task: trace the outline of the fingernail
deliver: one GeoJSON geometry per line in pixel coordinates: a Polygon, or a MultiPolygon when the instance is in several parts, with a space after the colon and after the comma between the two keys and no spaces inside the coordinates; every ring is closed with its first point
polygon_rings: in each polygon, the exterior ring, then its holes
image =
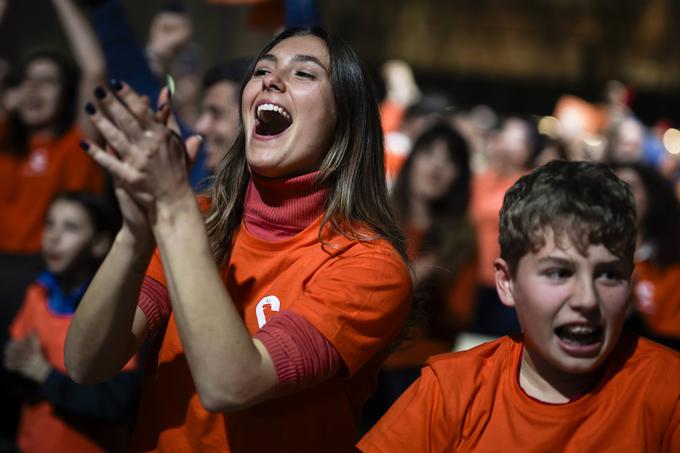
{"type": "Polygon", "coordinates": [[[94,105],[92,103],[88,102],[87,102],[84,107],[85,111],[89,114],[92,115],[96,113],[96,109],[94,105]]]}
{"type": "Polygon", "coordinates": [[[205,141],[205,138],[203,134],[198,134],[196,135],[201,143],[205,141]]]}
{"type": "Polygon", "coordinates": [[[106,92],[101,86],[97,86],[94,91],[95,96],[99,99],[101,100],[102,99],[106,96],[106,92]]]}
{"type": "Polygon", "coordinates": [[[79,144],[82,149],[86,151],[88,151],[90,148],[90,144],[88,143],[84,140],[80,140],[79,144]]]}
{"type": "Polygon", "coordinates": [[[118,91],[122,90],[123,86],[123,85],[119,80],[115,78],[111,78],[109,84],[110,82],[110,86],[116,91],[118,91]]]}

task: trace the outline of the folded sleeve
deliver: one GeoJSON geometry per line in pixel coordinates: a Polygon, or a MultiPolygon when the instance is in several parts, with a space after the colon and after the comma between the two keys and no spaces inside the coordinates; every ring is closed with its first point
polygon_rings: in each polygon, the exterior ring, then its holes
{"type": "Polygon", "coordinates": [[[396,251],[379,248],[375,250],[367,246],[363,252],[350,255],[343,254],[320,270],[309,283],[302,297],[294,302],[290,309],[302,316],[331,343],[341,356],[349,376],[353,375],[369,360],[388,347],[402,332],[410,311],[411,293],[411,282],[407,267],[396,251]]]}

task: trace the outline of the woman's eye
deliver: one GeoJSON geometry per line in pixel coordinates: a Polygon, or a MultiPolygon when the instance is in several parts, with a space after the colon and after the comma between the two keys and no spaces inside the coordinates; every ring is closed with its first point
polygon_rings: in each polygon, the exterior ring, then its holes
{"type": "Polygon", "coordinates": [[[263,68],[256,68],[254,72],[253,71],[253,76],[261,76],[265,75],[269,72],[267,69],[263,68]]]}
{"type": "Polygon", "coordinates": [[[308,72],[304,71],[296,71],[295,75],[296,74],[299,77],[307,79],[314,79],[315,77],[314,75],[308,72]]]}

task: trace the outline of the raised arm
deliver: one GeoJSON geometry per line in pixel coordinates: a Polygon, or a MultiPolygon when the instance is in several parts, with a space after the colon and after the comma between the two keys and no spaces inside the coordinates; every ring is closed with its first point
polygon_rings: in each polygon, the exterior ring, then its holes
{"type": "MultiPolygon", "coordinates": [[[[278,383],[275,369],[269,354],[260,341],[252,338],[225,288],[211,254],[204,224],[187,179],[184,147],[179,139],[150,113],[136,115],[132,113],[140,110],[140,99],[126,87],[117,94],[127,103],[128,110],[109,93],[100,101],[101,110],[122,126],[119,130],[99,112],[91,117],[104,137],[118,152],[116,158],[92,144],[91,155],[109,170],[145,210],[159,247],[174,316],[197,391],[205,408],[214,411],[235,410],[252,405],[272,397],[278,383]]],[[[124,317],[116,310],[109,310],[106,315],[96,313],[99,307],[119,304],[105,293],[110,291],[110,279],[94,281],[90,288],[97,288],[96,297],[108,298],[106,305],[87,294],[86,306],[79,308],[80,322],[71,329],[73,334],[83,324],[85,307],[91,312],[86,322],[92,323],[95,317],[118,316],[123,320],[117,328],[130,325],[133,311],[131,305],[126,305],[124,317]]],[[[104,272],[121,284],[113,287],[122,292],[122,283],[129,280],[126,276],[110,276],[112,272],[131,272],[131,249],[118,248],[117,253],[128,252],[118,259],[123,263],[105,268],[104,272]]],[[[113,335],[104,335],[89,327],[87,342],[98,341],[103,347],[113,335]]],[[[195,150],[198,144],[195,140],[190,147],[195,150]]],[[[141,278],[135,274],[135,287],[141,278]]],[[[101,270],[97,278],[104,276],[101,270]]]]}
{"type": "Polygon", "coordinates": [[[69,374],[73,380],[81,384],[96,384],[109,379],[119,372],[143,343],[148,333],[146,318],[136,304],[146,267],[153,251],[148,245],[141,244],[127,228],[123,227],[115,239],[113,246],[89,287],[75,314],[68,331],[65,347],[65,364],[69,374]]]}
{"type": "MultiPolygon", "coordinates": [[[[81,72],[81,78],[77,105],[82,106],[91,95],[96,86],[103,84],[106,79],[106,66],[104,56],[98,41],[88,21],[72,0],[51,0],[63,27],[81,72]]],[[[79,109],[78,123],[82,130],[90,137],[96,136],[96,130],[83,111],[79,109]]]]}
{"type": "MultiPolygon", "coordinates": [[[[115,191],[123,217],[123,227],[118,234],[110,251],[87,290],[70,325],[65,344],[65,363],[70,376],[77,382],[90,384],[104,381],[117,373],[140,347],[148,334],[146,317],[136,305],[145,272],[153,251],[154,243],[146,216],[139,204],[128,195],[119,178],[114,177],[115,191]]],[[[94,144],[84,145],[99,163],[108,168],[107,163],[116,159],[106,152],[93,153],[94,144]]],[[[87,109],[91,112],[93,121],[108,121],[88,103],[87,109]]],[[[130,89],[126,86],[123,91],[130,89]]]]}

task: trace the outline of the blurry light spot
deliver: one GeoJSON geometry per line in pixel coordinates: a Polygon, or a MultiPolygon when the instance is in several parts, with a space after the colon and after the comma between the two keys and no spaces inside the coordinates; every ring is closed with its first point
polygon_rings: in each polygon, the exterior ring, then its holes
{"type": "Polygon", "coordinates": [[[544,116],[539,120],[538,125],[538,129],[540,133],[553,137],[557,136],[559,132],[560,125],[560,121],[556,117],[552,116],[544,116]]]}
{"type": "Polygon", "coordinates": [[[584,142],[587,146],[591,147],[598,148],[602,146],[603,142],[602,138],[595,136],[591,136],[584,138],[584,142]]]}
{"type": "Polygon", "coordinates": [[[680,154],[680,130],[671,128],[664,133],[663,139],[663,143],[667,151],[671,154],[680,154]]]}

